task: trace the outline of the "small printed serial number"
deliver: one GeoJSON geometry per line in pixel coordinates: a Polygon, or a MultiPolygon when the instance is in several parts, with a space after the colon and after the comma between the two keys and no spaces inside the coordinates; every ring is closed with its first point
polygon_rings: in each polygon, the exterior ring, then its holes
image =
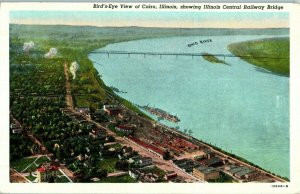
{"type": "Polygon", "coordinates": [[[288,188],[288,185],[273,185],[270,187],[277,188],[288,188]]]}

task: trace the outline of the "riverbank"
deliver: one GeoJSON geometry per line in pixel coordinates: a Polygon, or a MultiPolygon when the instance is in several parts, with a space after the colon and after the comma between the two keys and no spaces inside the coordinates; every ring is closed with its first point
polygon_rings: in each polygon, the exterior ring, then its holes
{"type": "Polygon", "coordinates": [[[237,43],[230,44],[228,47],[229,51],[235,55],[241,57],[241,59],[249,63],[265,69],[270,71],[276,74],[287,76],[289,76],[289,72],[290,72],[289,68],[290,62],[289,55],[290,57],[289,42],[289,38],[273,38],[271,39],[266,39],[260,40],[248,41],[237,43]]]}
{"type": "MultiPolygon", "coordinates": [[[[105,75],[110,77],[111,78],[116,77],[109,74],[105,74],[105,75]]],[[[125,89],[125,91],[130,91],[130,93],[131,93],[135,92],[130,90],[125,89]]],[[[111,57],[107,60],[111,60],[110,61],[114,59],[115,58],[111,57]]],[[[254,165],[252,161],[252,163],[250,162],[248,163],[254,165]]],[[[120,64],[123,64],[123,66],[126,65],[120,62],[120,64]]],[[[120,88],[124,89],[125,88],[120,86],[120,88]]],[[[104,58],[107,58],[107,56],[104,56],[104,58]]],[[[113,65],[111,64],[109,65],[107,66],[109,66],[113,65]]],[[[134,77],[137,75],[132,75],[134,77]]],[[[254,157],[258,157],[260,156],[256,156],[254,157]]],[[[224,67],[227,69],[229,68],[224,67]]],[[[106,82],[109,83],[110,85],[110,82],[106,82]]],[[[101,72],[100,69],[99,72],[101,72]]],[[[175,111],[171,112],[174,113],[174,112],[175,111]]],[[[95,60],[97,59],[92,59],[95,60]]],[[[134,99],[133,101],[135,102],[134,99]]],[[[247,158],[250,159],[252,158],[247,158]]],[[[104,70],[103,72],[105,72],[104,70]]],[[[106,80],[105,78],[104,80],[106,80]]],[[[182,129],[184,129],[183,127],[182,129]]],[[[234,153],[236,153],[235,151],[234,153]]],[[[251,69],[251,66],[250,67],[251,69]]]]}
{"type": "MultiPolygon", "coordinates": [[[[116,76],[109,74],[110,73],[106,74],[105,73],[106,77],[114,78],[112,77],[117,77],[119,74],[118,70],[115,70],[111,68],[114,63],[118,68],[117,63],[114,59],[119,57],[115,56],[117,57],[112,57],[106,60],[111,61],[113,61],[113,63],[107,63],[106,67],[107,66],[110,72],[111,71],[117,71],[116,76]]],[[[224,151],[220,148],[218,148],[215,146],[210,146],[216,148],[216,150],[219,150],[229,156],[231,155],[233,158],[237,158],[242,161],[246,161],[244,162],[247,163],[252,166],[259,167],[257,168],[263,169],[254,164],[253,159],[252,162],[249,162],[249,159],[251,160],[251,158],[249,158],[248,157],[248,161],[242,158],[232,154],[224,151]]],[[[134,93],[134,90],[129,90],[125,89],[125,91],[131,91],[128,93],[134,93]]],[[[161,136],[154,133],[148,136],[161,136]]],[[[221,139],[220,143],[219,141],[216,141],[219,145],[223,143],[221,139]]],[[[117,86],[123,89],[126,87],[121,86],[117,86]]],[[[125,66],[125,62],[123,63],[119,63],[123,65],[121,66],[125,66]]],[[[125,76],[122,78],[125,79],[130,79],[125,76]]],[[[149,129],[144,131],[148,131],[144,133],[147,133],[151,130],[149,129]]],[[[135,77],[137,76],[130,74],[130,76],[135,77]]],[[[154,141],[151,139],[147,139],[151,142],[154,141]]],[[[110,84],[113,82],[109,82],[110,81],[106,82],[110,84]]],[[[124,60],[124,58],[122,57],[121,57],[119,58],[124,60]]],[[[101,72],[107,73],[107,71],[103,71],[101,72]]],[[[97,58],[91,57],[94,60],[97,58]]],[[[146,137],[142,137],[142,138],[146,138],[147,135],[144,136],[146,137]]],[[[107,58],[107,56],[102,57],[105,58],[107,58]]],[[[103,61],[107,62],[107,61],[103,59],[103,61]]],[[[131,59],[130,61],[129,59],[130,63],[132,63],[131,59]]],[[[225,67],[224,67],[224,69],[229,69],[225,67]]],[[[99,73],[101,70],[103,69],[99,69],[99,73]]],[[[104,76],[104,80],[108,81],[107,80],[107,79],[106,80],[104,76]]],[[[126,74],[124,71],[124,76],[126,74]]],[[[137,92],[140,94],[141,94],[141,92],[137,92]]],[[[148,88],[148,85],[145,87],[148,88]]],[[[132,100],[135,102],[137,101],[132,100]]],[[[198,137],[199,139],[199,136],[195,136],[198,137]]],[[[127,64],[126,64],[126,65],[130,66],[127,64]]],[[[174,113],[174,112],[175,111],[171,112],[174,113]]],[[[201,135],[200,138],[202,138],[201,135]]],[[[224,138],[223,135],[222,137],[224,138]]],[[[139,40],[138,42],[140,42],[139,40]]],[[[124,57],[126,58],[128,57],[124,57]]],[[[138,91],[140,91],[139,89],[138,91]]],[[[152,101],[151,103],[153,103],[152,101]]],[[[183,127],[182,129],[184,129],[183,127]]],[[[158,140],[157,142],[159,142],[158,140]]],[[[257,152],[259,152],[258,150],[257,152]]],[[[234,153],[236,153],[235,151],[234,153]]],[[[265,169],[264,171],[266,171],[265,169]]],[[[116,83],[117,85],[117,82],[116,83]]]]}
{"type": "MultiPolygon", "coordinates": [[[[110,55],[109,57],[105,54],[91,53],[89,58],[93,61],[101,61],[102,66],[95,65],[98,71],[103,73],[102,79],[106,84],[115,86],[127,92],[119,95],[141,105],[149,104],[160,108],[178,116],[181,121],[175,124],[151,115],[153,119],[180,130],[191,129],[193,136],[244,158],[270,171],[283,176],[289,177],[289,127],[288,122],[289,118],[288,109],[289,91],[288,93],[289,77],[276,76],[256,71],[255,66],[243,61],[236,57],[226,57],[226,62],[232,65],[230,67],[220,64],[212,64],[201,57],[172,57],[144,56],[110,55]],[[281,163],[270,162],[268,158],[272,158],[281,163]],[[276,119],[275,114],[269,114],[275,111],[280,119],[276,119]],[[164,96],[168,96],[168,100],[162,100],[164,96]]],[[[154,50],[158,52],[169,51],[186,52],[185,43],[192,39],[201,39],[201,37],[173,37],[171,38],[149,39],[112,44],[96,51],[107,50],[138,50],[142,52],[154,50]],[[172,45],[172,47],[158,47],[158,45],[172,45]]],[[[236,42],[266,38],[266,36],[223,36],[212,38],[219,44],[208,45],[203,48],[197,48],[199,53],[228,53],[227,45],[236,42]]]]}
{"type": "Polygon", "coordinates": [[[203,141],[195,138],[178,130],[174,128],[171,128],[162,124],[157,124],[160,126],[169,133],[178,135],[179,137],[192,143],[201,147],[201,146],[205,146],[203,147],[213,150],[213,152],[214,152],[221,155],[225,158],[230,159],[242,165],[248,166],[261,172],[281,182],[287,182],[291,181],[286,177],[283,177],[274,173],[271,172],[247,160],[232,153],[225,151],[220,148],[203,141]]]}

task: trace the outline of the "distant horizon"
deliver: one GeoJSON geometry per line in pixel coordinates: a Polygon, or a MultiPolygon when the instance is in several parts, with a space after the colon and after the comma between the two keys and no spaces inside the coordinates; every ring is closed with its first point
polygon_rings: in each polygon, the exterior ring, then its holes
{"type": "Polygon", "coordinates": [[[289,14],[284,12],[283,13],[269,12],[191,12],[164,12],[160,11],[156,12],[130,12],[110,11],[94,12],[82,11],[78,12],[68,11],[12,11],[10,14],[10,23],[16,24],[39,25],[60,25],[83,26],[106,27],[127,27],[134,26],[152,28],[213,28],[249,29],[253,28],[257,29],[272,28],[289,28],[289,14]]]}
{"type": "Polygon", "coordinates": [[[253,30],[258,29],[290,29],[290,27],[278,27],[260,28],[244,28],[222,27],[224,28],[216,27],[190,27],[192,28],[184,27],[153,27],[149,26],[143,27],[145,26],[100,26],[86,25],[82,25],[64,24],[32,24],[14,23],[10,23],[10,25],[24,25],[31,26],[29,25],[36,26],[60,26],[85,27],[105,28],[149,28],[168,29],[238,29],[242,30],[253,29],[253,30]]]}

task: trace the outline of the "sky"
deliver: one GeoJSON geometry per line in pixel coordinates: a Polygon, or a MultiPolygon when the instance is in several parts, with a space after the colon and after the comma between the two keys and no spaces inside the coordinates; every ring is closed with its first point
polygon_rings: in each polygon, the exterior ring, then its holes
{"type": "Polygon", "coordinates": [[[65,25],[80,25],[97,26],[101,27],[106,26],[130,26],[153,27],[201,28],[289,28],[289,14],[284,12],[279,13],[273,12],[162,12],[144,12],[134,11],[128,12],[122,11],[100,11],[102,12],[94,11],[87,12],[71,11],[12,11],[10,14],[10,23],[23,24],[35,24],[52,25],[56,24],[65,25]]]}

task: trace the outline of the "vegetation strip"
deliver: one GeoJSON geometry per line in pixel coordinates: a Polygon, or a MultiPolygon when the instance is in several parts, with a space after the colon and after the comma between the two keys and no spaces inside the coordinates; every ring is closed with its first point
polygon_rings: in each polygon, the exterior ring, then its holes
{"type": "Polygon", "coordinates": [[[212,63],[218,63],[228,65],[225,61],[218,58],[212,54],[207,53],[203,53],[205,54],[201,57],[204,59],[212,63]]]}
{"type": "Polygon", "coordinates": [[[289,43],[289,38],[273,38],[271,39],[267,39],[251,41],[247,41],[243,42],[230,44],[228,47],[229,51],[235,55],[243,57],[240,58],[247,62],[274,73],[280,75],[289,76],[290,68],[289,69],[290,64],[290,60],[289,58],[290,54],[289,43]]]}

